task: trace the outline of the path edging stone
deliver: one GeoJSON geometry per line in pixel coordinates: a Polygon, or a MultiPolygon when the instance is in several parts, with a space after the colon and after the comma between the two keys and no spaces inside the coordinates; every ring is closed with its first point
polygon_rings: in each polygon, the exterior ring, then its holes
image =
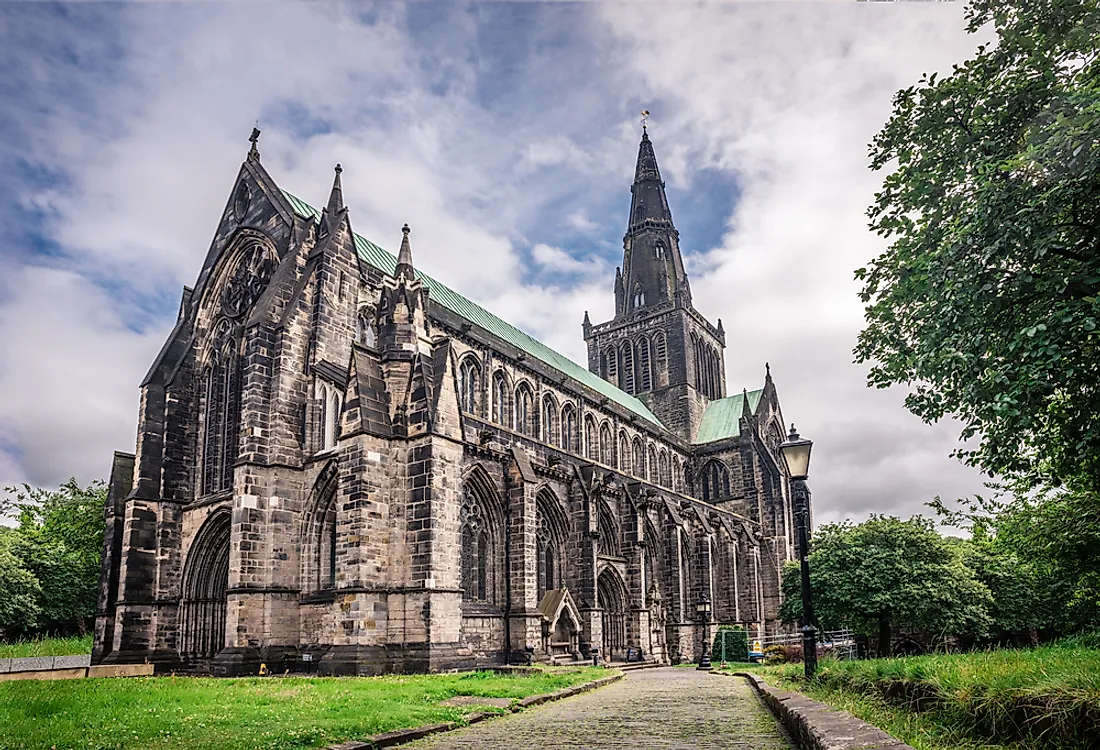
{"type": "Polygon", "coordinates": [[[748,672],[718,673],[720,674],[746,678],[763,701],[775,715],[800,748],[807,750],[913,750],[913,748],[878,728],[865,722],[848,712],[837,709],[796,692],[781,690],[767,684],[760,676],[748,672]]]}
{"type": "MultiPolygon", "coordinates": [[[[416,740],[434,734],[462,728],[489,719],[506,715],[486,712],[473,712],[463,716],[464,723],[446,722],[393,731],[374,735],[365,740],[354,740],[328,746],[325,750],[373,750],[395,746],[416,740]]],[[[553,693],[530,696],[514,703],[507,709],[512,713],[547,702],[559,700],[592,690],[620,680],[625,676],[621,672],[586,683],[561,689],[553,693]]]]}

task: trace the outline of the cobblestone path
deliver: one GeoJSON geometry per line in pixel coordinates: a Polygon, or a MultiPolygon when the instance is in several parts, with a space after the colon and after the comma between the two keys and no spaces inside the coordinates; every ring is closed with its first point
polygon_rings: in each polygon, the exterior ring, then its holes
{"type": "Polygon", "coordinates": [[[789,750],[790,746],[770,712],[763,706],[745,680],[708,674],[685,668],[658,668],[629,672],[623,680],[597,690],[428,738],[403,747],[420,750],[463,750],[482,747],[488,750],[531,750],[535,748],[589,748],[596,750],[617,748],[679,750],[730,748],[760,750],[789,750]]]}

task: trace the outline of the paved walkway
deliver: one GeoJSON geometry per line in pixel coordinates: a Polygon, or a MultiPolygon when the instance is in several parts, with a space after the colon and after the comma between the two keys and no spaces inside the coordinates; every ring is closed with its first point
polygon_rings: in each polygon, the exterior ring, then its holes
{"type": "Polygon", "coordinates": [[[686,668],[659,668],[628,672],[623,680],[597,690],[428,738],[403,747],[420,750],[463,750],[483,747],[487,750],[531,750],[535,748],[587,748],[598,750],[617,748],[679,750],[730,748],[760,750],[790,750],[774,718],[743,679],[714,675],[686,668]]]}

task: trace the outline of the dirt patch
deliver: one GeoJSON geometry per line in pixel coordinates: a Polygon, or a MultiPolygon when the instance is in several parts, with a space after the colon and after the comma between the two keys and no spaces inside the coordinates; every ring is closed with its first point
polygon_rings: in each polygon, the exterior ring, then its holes
{"type": "Polygon", "coordinates": [[[514,699],[508,698],[490,698],[475,696],[461,695],[463,696],[456,696],[440,702],[440,705],[448,707],[489,706],[500,708],[508,708],[514,699]]]}

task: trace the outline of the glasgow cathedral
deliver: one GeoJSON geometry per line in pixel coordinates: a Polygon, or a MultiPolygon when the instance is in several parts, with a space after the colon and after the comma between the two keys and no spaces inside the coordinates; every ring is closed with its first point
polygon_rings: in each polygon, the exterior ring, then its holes
{"type": "Polygon", "coordinates": [[[726,331],[696,310],[652,142],[642,131],[611,321],[594,324],[584,315],[587,370],[425,274],[415,265],[409,226],[404,226],[397,257],[354,232],[342,194],[339,165],[323,211],[282,189],[261,164],[256,130],[194,287],[184,287],[176,324],[141,384],[136,452],[115,452],[105,513],[107,526],[93,658],[96,663],[152,662],[158,669],[231,675],[304,670],[333,675],[436,671],[509,663],[642,660],[673,664],[699,655],[705,626],[741,624],[753,638],[779,630],[780,569],[793,555],[794,536],[788,477],[778,451],[785,426],[770,371],[757,389],[728,392],[724,366],[726,331]]]}

